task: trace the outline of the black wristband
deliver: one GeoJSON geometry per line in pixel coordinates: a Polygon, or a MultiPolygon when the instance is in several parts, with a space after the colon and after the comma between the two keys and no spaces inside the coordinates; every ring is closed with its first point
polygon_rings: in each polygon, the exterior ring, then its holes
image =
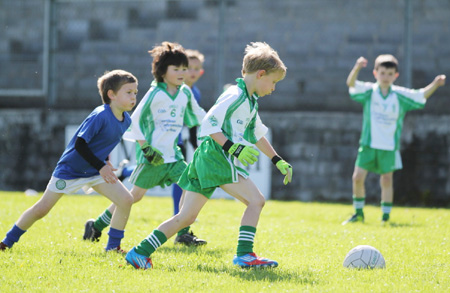
{"type": "Polygon", "coordinates": [[[279,161],[283,160],[280,156],[276,155],[271,159],[271,160],[274,165],[276,165],[279,161]]]}
{"type": "Polygon", "coordinates": [[[222,147],[223,150],[227,152],[228,152],[231,147],[232,147],[234,143],[232,141],[228,140],[227,140],[222,147]]]}
{"type": "Polygon", "coordinates": [[[75,149],[80,155],[86,161],[97,170],[100,171],[101,168],[106,165],[106,164],[95,156],[95,155],[90,149],[87,143],[83,138],[79,137],[76,140],[75,145],[75,149]]]}

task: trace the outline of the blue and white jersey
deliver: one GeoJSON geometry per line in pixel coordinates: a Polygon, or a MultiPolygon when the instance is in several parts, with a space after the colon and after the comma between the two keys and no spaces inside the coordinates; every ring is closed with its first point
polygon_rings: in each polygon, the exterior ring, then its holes
{"type": "Polygon", "coordinates": [[[105,104],[94,109],[78,128],[76,132],[70,141],[57,164],[52,176],[62,179],[71,180],[69,179],[85,178],[99,175],[99,172],[86,161],[75,149],[75,142],[78,137],[83,138],[94,155],[101,160],[105,160],[120,141],[123,134],[129,127],[131,123],[131,119],[128,113],[124,112],[122,121],[119,121],[114,115],[109,105],[105,104]]]}

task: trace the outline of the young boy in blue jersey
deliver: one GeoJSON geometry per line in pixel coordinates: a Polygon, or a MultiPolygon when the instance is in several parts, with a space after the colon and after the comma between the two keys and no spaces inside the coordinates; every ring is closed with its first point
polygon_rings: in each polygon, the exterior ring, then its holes
{"type": "Polygon", "coordinates": [[[253,252],[253,246],[256,229],[262,209],[266,199],[248,176],[248,172],[235,164],[234,157],[245,166],[255,163],[259,154],[253,145],[268,156],[285,177],[284,184],[291,182],[292,174],[292,167],[277,154],[265,136],[268,129],[261,121],[258,112],[258,98],[272,93],[275,89],[276,84],[285,77],[286,68],[276,52],[266,43],[257,42],[251,44],[246,47],[242,71],[243,78],[237,79],[237,85],[229,87],[218,99],[216,103],[209,111],[202,122],[200,135],[205,138],[195,152],[192,162],[187,166],[177,183],[185,190],[184,200],[179,213],[161,224],[153,232],[130,251],[126,256],[126,261],[137,269],[148,269],[152,268],[151,254],[162,245],[180,229],[193,223],[197,216],[216,188],[220,186],[226,192],[242,202],[247,206],[242,216],[236,255],[233,260],[233,264],[242,267],[276,267],[278,262],[258,256],[253,252]]]}
{"type": "Polygon", "coordinates": [[[367,66],[367,59],[360,57],[356,62],[347,79],[347,83],[351,99],[363,104],[363,124],[358,153],[352,178],[353,184],[353,205],[356,213],[343,223],[364,222],[365,187],[364,182],[369,171],[380,175],[382,223],[386,223],[389,219],[393,203],[393,172],[402,168],[402,163],[400,153],[400,139],[404,116],[408,111],[423,108],[428,98],[434,93],[436,89],[444,85],[446,79],[445,75],[438,75],[427,87],[417,90],[408,89],[393,84],[399,75],[398,70],[398,61],[394,56],[386,54],[376,57],[373,73],[377,83],[357,81],[357,77],[361,69],[367,66]]]}
{"type": "Polygon", "coordinates": [[[106,251],[114,251],[123,252],[120,248],[121,240],[124,236],[124,231],[133,201],[132,195],[118,179],[114,172],[114,168],[108,159],[110,153],[120,141],[123,134],[129,127],[131,123],[131,119],[127,111],[131,111],[136,103],[137,87],[138,83],[137,78],[130,73],[122,70],[116,70],[106,73],[98,79],[97,85],[103,104],[95,109],[81,124],[60,158],[44,193],[41,199],[30,208],[23,213],[0,244],[0,250],[11,248],[30,227],[38,220],[44,217],[64,194],[71,194],[82,188],[92,188],[118,205],[111,218],[111,225],[106,251]]]}
{"type": "MultiPolygon", "coordinates": [[[[199,125],[205,114],[204,110],[198,105],[191,90],[184,82],[188,67],[188,59],[182,46],[176,43],[164,42],[148,52],[153,56],[152,73],[155,79],[152,83],[150,88],[131,116],[132,122],[130,129],[124,135],[124,139],[136,141],[136,159],[137,165],[130,177],[130,181],[133,185],[131,192],[135,202],[140,201],[148,189],[157,186],[165,187],[177,182],[187,165],[180,149],[177,145],[178,137],[184,124],[190,127],[199,125]]],[[[113,203],[96,219],[88,220],[85,225],[85,232],[82,239],[96,241],[101,237],[101,231],[109,225],[111,216],[116,207],[113,203]]],[[[180,227],[182,235],[178,242],[188,245],[203,245],[207,242],[198,238],[192,233],[188,233],[190,226],[180,227]]]]}

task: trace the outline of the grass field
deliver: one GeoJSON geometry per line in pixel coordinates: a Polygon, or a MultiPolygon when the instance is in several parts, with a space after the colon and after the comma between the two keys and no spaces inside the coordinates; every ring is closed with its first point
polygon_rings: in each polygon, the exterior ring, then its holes
{"type": "MultiPolygon", "coordinates": [[[[193,228],[196,234],[209,241],[205,247],[191,248],[175,246],[172,238],[153,255],[154,270],[138,271],[127,265],[121,255],[103,252],[107,239],[105,232],[99,244],[81,240],[85,221],[98,215],[109,204],[108,200],[100,196],[65,196],[45,218],[35,224],[12,249],[0,253],[0,292],[51,291],[69,292],[73,291],[94,292],[194,292],[301,292],[450,292],[450,209],[427,209],[394,207],[391,224],[384,227],[380,225],[380,207],[366,206],[366,223],[341,226],[341,222],[352,213],[352,205],[314,203],[268,201],[263,211],[256,237],[255,250],[258,254],[277,260],[280,267],[273,269],[247,270],[232,266],[232,258],[235,252],[240,218],[245,206],[233,200],[211,200],[204,208],[193,228]],[[381,251],[386,260],[387,269],[369,270],[352,270],[341,267],[344,257],[350,249],[361,244],[372,245],[381,251]]],[[[122,248],[129,249],[138,243],[172,213],[172,198],[145,197],[143,201],[135,205],[122,244],[122,248]]],[[[37,201],[39,197],[28,197],[21,193],[0,192],[0,241],[24,210],[37,201]]]]}

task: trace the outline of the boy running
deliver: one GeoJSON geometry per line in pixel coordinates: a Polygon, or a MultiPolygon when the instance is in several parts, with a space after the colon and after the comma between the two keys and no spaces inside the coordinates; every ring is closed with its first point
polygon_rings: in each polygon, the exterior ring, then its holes
{"type": "Polygon", "coordinates": [[[365,189],[364,184],[368,172],[380,173],[382,223],[386,223],[389,219],[393,203],[393,172],[402,168],[402,163],[400,155],[400,139],[403,122],[406,112],[424,107],[427,99],[434,93],[436,89],[445,84],[446,75],[438,75],[427,87],[417,90],[409,89],[393,85],[399,75],[397,59],[391,55],[379,55],[375,61],[375,67],[373,73],[377,83],[356,81],[361,69],[367,66],[367,60],[363,57],[359,58],[347,79],[351,99],[363,104],[363,123],[358,154],[352,179],[353,183],[353,205],[356,213],[349,219],[343,222],[343,225],[353,222],[364,222],[363,208],[365,203],[365,189]]]}
{"type": "Polygon", "coordinates": [[[264,197],[248,176],[247,172],[235,164],[234,156],[245,166],[256,162],[259,152],[252,147],[254,145],[266,155],[271,158],[273,162],[285,177],[284,184],[290,183],[292,176],[292,167],[278,155],[264,136],[267,131],[267,127],[263,125],[258,114],[258,106],[257,101],[259,97],[271,94],[275,89],[276,83],[283,79],[286,73],[286,68],[276,52],[266,43],[257,42],[246,46],[242,72],[243,78],[237,79],[237,85],[229,87],[219,98],[203,120],[200,135],[205,138],[194,154],[193,160],[188,166],[177,183],[186,191],[181,209],[179,213],[163,223],[138,245],[131,250],[126,256],[126,261],[136,268],[148,269],[153,267],[150,256],[155,250],[163,244],[181,228],[190,225],[195,219],[216,188],[220,187],[232,196],[241,201],[247,206],[242,218],[238,241],[237,254],[233,260],[233,264],[243,267],[276,267],[278,262],[265,258],[259,257],[253,252],[253,243],[260,214],[265,203],[264,197]]]}
{"type": "MultiPolygon", "coordinates": [[[[185,82],[186,85],[189,86],[193,93],[197,103],[200,103],[201,98],[201,94],[199,89],[195,84],[204,73],[203,65],[204,61],[204,55],[197,50],[186,49],[186,54],[189,60],[188,71],[186,75],[185,82]]],[[[173,184],[172,191],[172,195],[174,207],[174,216],[179,212],[179,207],[182,194],[182,190],[177,184],[173,184]]],[[[189,141],[192,146],[194,150],[198,147],[197,140],[197,127],[193,127],[189,129],[189,141]]],[[[180,133],[178,140],[178,144],[183,154],[186,158],[186,149],[184,141],[180,133]]],[[[175,243],[177,243],[184,233],[179,232],[178,236],[175,240],[175,243]]]]}
{"type": "Polygon", "coordinates": [[[115,70],[104,74],[97,83],[103,105],[96,108],[83,122],[79,127],[59,160],[46,189],[41,199],[30,208],[24,212],[0,244],[0,250],[11,248],[28,229],[38,220],[44,217],[54,206],[63,194],[71,194],[82,188],[92,188],[99,193],[110,199],[117,207],[111,218],[111,227],[108,234],[109,238],[105,251],[115,251],[122,252],[120,245],[133,201],[133,197],[113,172],[115,170],[108,160],[108,156],[119,142],[123,134],[130,126],[131,120],[127,111],[131,111],[136,104],[137,86],[138,81],[131,73],[121,70],[115,70]]]}
{"type": "MultiPolygon", "coordinates": [[[[177,182],[187,165],[180,149],[177,145],[178,136],[182,129],[183,124],[191,127],[199,125],[205,114],[204,110],[198,105],[190,88],[183,83],[188,69],[188,59],[182,46],[176,43],[164,42],[160,45],[155,47],[149,53],[153,56],[152,73],[155,79],[132,115],[132,123],[130,128],[124,135],[124,139],[136,141],[136,159],[137,165],[130,177],[130,182],[134,185],[131,191],[135,203],[141,200],[148,189],[157,186],[165,187],[177,182]]],[[[110,224],[111,215],[115,209],[115,205],[111,204],[96,220],[88,220],[85,225],[84,240],[98,241],[101,231],[110,224]]],[[[189,225],[180,228],[182,235],[178,238],[178,242],[188,245],[203,245],[207,242],[198,238],[191,232],[189,234],[189,225]]]]}

